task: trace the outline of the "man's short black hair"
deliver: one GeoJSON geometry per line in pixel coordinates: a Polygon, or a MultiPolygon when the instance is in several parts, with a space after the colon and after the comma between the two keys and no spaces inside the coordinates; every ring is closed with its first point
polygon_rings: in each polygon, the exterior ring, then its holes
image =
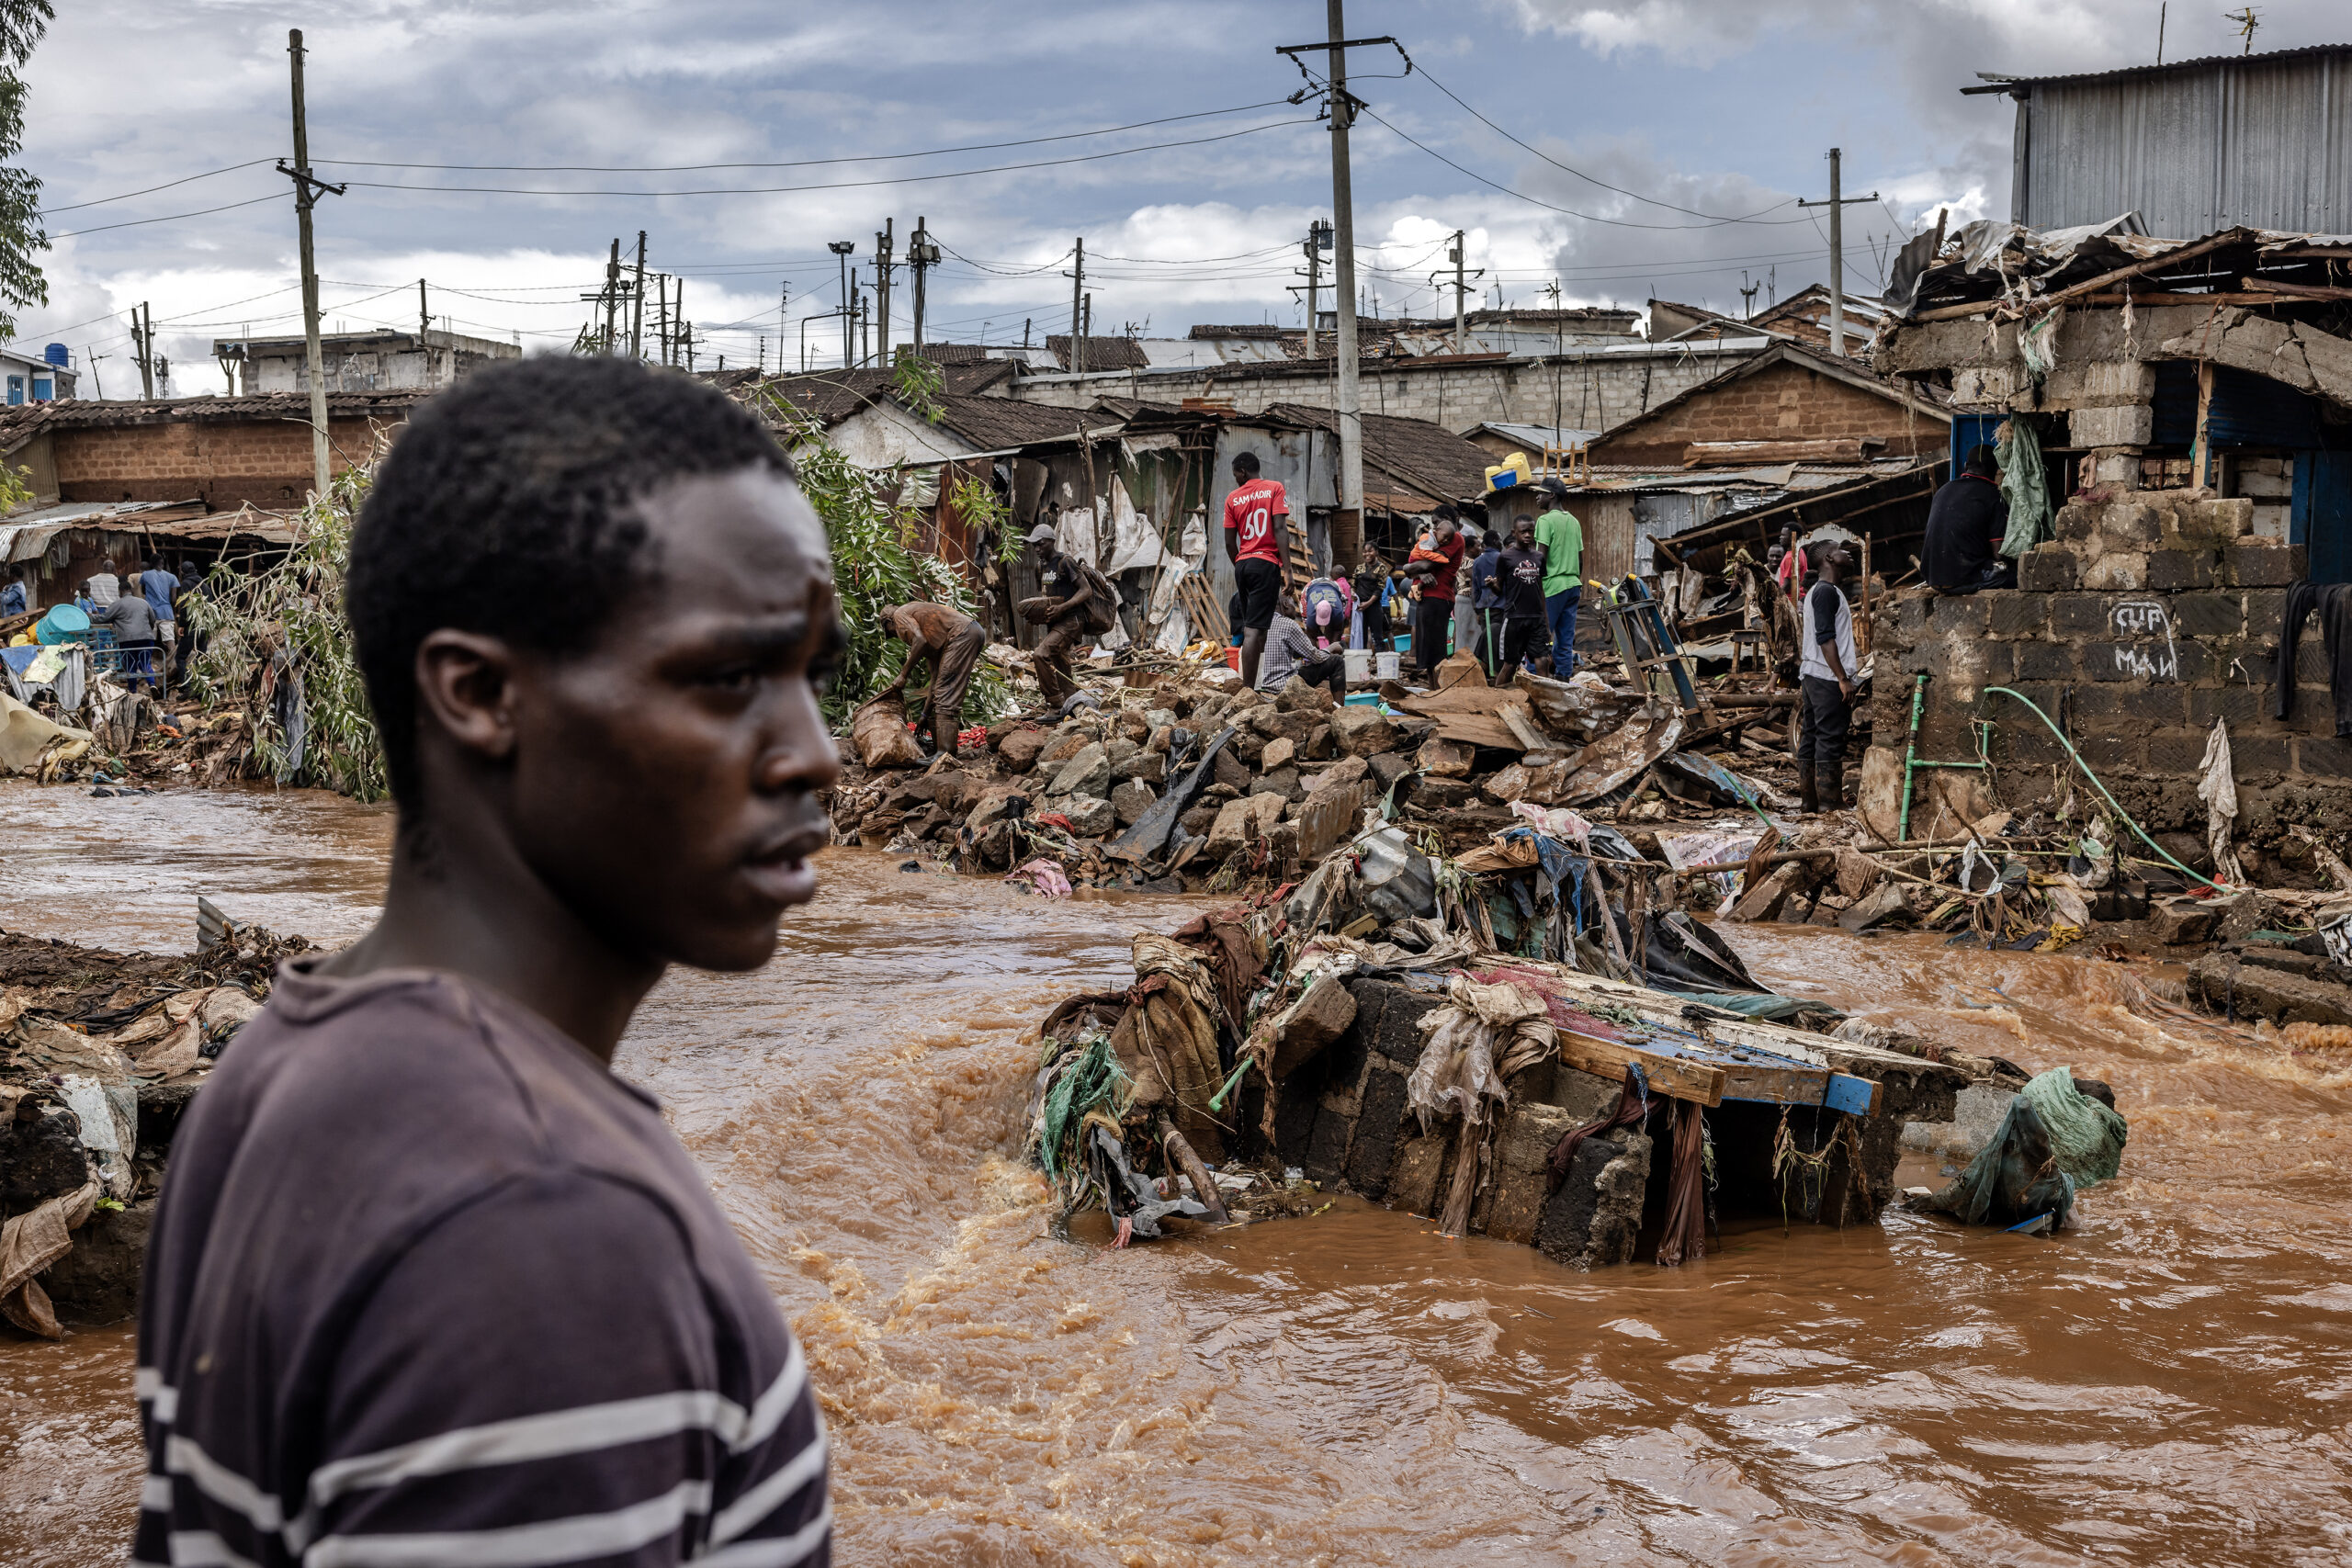
{"type": "Polygon", "coordinates": [[[492,635],[537,651],[561,654],[586,649],[628,592],[658,566],[635,503],[670,482],[759,468],[791,479],[791,462],[752,413],[710,387],[676,374],[615,358],[546,355],[482,367],[420,407],[380,465],[354,532],[345,600],[359,666],[382,737],[391,788],[401,805],[417,805],[415,653],[425,635],[443,627],[492,635]]]}
{"type": "Polygon", "coordinates": [[[1232,466],[1237,471],[1256,476],[1261,470],[1261,461],[1253,451],[1245,450],[1236,454],[1232,460],[1232,466]]]}
{"type": "Polygon", "coordinates": [[[1997,455],[1995,447],[1988,444],[1979,444],[1968,448],[1963,458],[1963,471],[1984,477],[1997,476],[1997,455]]]}

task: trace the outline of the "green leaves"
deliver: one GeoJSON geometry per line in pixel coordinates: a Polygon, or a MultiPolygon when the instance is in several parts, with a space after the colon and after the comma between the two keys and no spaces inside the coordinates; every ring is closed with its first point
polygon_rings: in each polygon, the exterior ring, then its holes
{"type": "MultiPolygon", "coordinates": [[[[14,166],[0,166],[0,301],[12,308],[48,303],[47,280],[33,258],[36,253],[48,249],[49,240],[40,221],[40,180],[29,172],[14,166]]],[[[50,0],[0,0],[0,159],[12,159],[21,150],[27,88],[19,73],[54,14],[50,0]]],[[[17,325],[13,309],[0,309],[0,337],[14,336],[17,325]]]]}

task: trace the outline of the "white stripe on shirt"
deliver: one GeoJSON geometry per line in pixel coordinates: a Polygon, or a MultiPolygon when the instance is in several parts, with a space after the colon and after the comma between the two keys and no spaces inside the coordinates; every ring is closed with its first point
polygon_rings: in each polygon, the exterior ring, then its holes
{"type": "Polygon", "coordinates": [[[775,1472],[750,1488],[711,1518],[708,1540],[713,1546],[723,1545],[757,1526],[786,1501],[824,1472],[830,1442],[821,1429],[814,1439],[775,1472]]]}
{"type": "Polygon", "coordinates": [[[661,1495],[616,1511],[475,1531],[330,1535],[310,1547],[303,1556],[304,1568],[444,1568],[452,1563],[470,1568],[527,1568],[628,1552],[677,1530],[689,1514],[707,1511],[712,1491],[708,1482],[686,1481],[661,1495]]]}
{"type": "Polygon", "coordinates": [[[787,1568],[806,1558],[826,1540],[832,1519],[831,1505],[827,1497],[816,1517],[791,1536],[739,1541],[697,1557],[694,1561],[709,1568],[787,1568]]]}
{"type": "Polygon", "coordinates": [[[191,1439],[175,1433],[164,1445],[164,1466],[168,1472],[187,1478],[199,1492],[215,1502],[243,1516],[263,1533],[275,1535],[285,1525],[281,1500],[209,1457],[191,1439]]]}
{"type": "Polygon", "coordinates": [[[177,1389],[163,1384],[160,1371],[153,1368],[137,1368],[134,1372],[134,1393],[136,1399],[152,1403],[152,1414],[157,1421],[166,1424],[175,1422],[176,1415],[177,1389]]]}

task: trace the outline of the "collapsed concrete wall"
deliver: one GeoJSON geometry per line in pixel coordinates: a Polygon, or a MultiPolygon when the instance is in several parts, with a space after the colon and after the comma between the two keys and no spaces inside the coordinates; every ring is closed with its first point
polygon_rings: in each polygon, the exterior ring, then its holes
{"type": "Polygon", "coordinates": [[[1921,757],[1955,761],[1975,756],[1974,721],[1990,720],[1994,793],[2013,807],[2064,792],[2069,767],[2063,744],[2020,704],[1989,690],[2004,686],[2028,697],[2056,722],[2118,800],[2149,829],[2202,831],[2206,812],[2195,787],[2214,720],[2227,720],[2241,806],[2239,832],[2256,842],[2275,840],[2287,823],[2318,823],[2352,807],[2352,741],[2336,738],[2322,641],[2315,626],[2298,649],[2291,716],[2271,717],[2278,645],[2290,587],[2307,574],[2304,548],[2256,534],[2256,502],[2151,490],[2068,503],[2056,513],[2056,537],[2021,561],[2018,589],[1948,598],[1917,592],[1891,602],[1880,617],[1874,728],[1899,754],[1907,728],[1915,675],[1929,676],[1919,740],[1921,757]]]}
{"type": "MultiPolygon", "coordinates": [[[[1346,982],[1357,1010],[1349,1029],[1283,1080],[1275,1101],[1275,1153],[1316,1181],[1431,1218],[1444,1203],[1464,1144],[1458,1117],[1424,1129],[1407,1109],[1407,1080],[1423,1048],[1420,1021],[1444,999],[1395,982],[1360,977],[1346,982]]],[[[1537,1247],[1558,1262],[1587,1268],[1626,1262],[1655,1247],[1666,1209],[1667,1153],[1642,1122],[1586,1140],[1556,1190],[1550,1185],[1547,1159],[1566,1132],[1602,1120],[1618,1103],[1621,1085],[1552,1059],[1520,1075],[1472,1211],[1472,1232],[1537,1247]]],[[[1905,1123],[1951,1119],[1959,1075],[1922,1061],[1916,1071],[1876,1066],[1869,1073],[1881,1086],[1873,1113],[1858,1119],[1812,1107],[1787,1107],[1792,1139],[1808,1159],[1780,1169],[1774,1153],[1783,1106],[1727,1100],[1706,1110],[1717,1177],[1712,1204],[1722,1220],[1787,1216],[1831,1225],[1872,1223],[1893,1197],[1905,1123]]],[[[1243,1095],[1243,1125],[1260,1124],[1263,1092],[1253,1084],[1243,1095]]],[[[1862,1066],[1839,1056],[1835,1038],[1819,1042],[1846,1071],[1862,1066]]],[[[1652,1101],[1658,1129],[1664,1130],[1662,1098],[1652,1101]]]]}

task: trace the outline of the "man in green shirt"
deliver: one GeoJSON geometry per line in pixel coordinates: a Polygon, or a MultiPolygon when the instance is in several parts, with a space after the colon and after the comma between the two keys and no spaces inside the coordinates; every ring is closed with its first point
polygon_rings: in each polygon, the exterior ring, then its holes
{"type": "Polygon", "coordinates": [[[1575,670],[1574,637],[1581,588],[1580,571],[1583,539],[1580,521],[1566,510],[1566,486],[1558,479],[1546,479],[1541,487],[1546,497],[1547,509],[1535,520],[1535,540],[1547,556],[1543,588],[1552,646],[1552,665],[1555,677],[1566,680],[1575,670]]]}

